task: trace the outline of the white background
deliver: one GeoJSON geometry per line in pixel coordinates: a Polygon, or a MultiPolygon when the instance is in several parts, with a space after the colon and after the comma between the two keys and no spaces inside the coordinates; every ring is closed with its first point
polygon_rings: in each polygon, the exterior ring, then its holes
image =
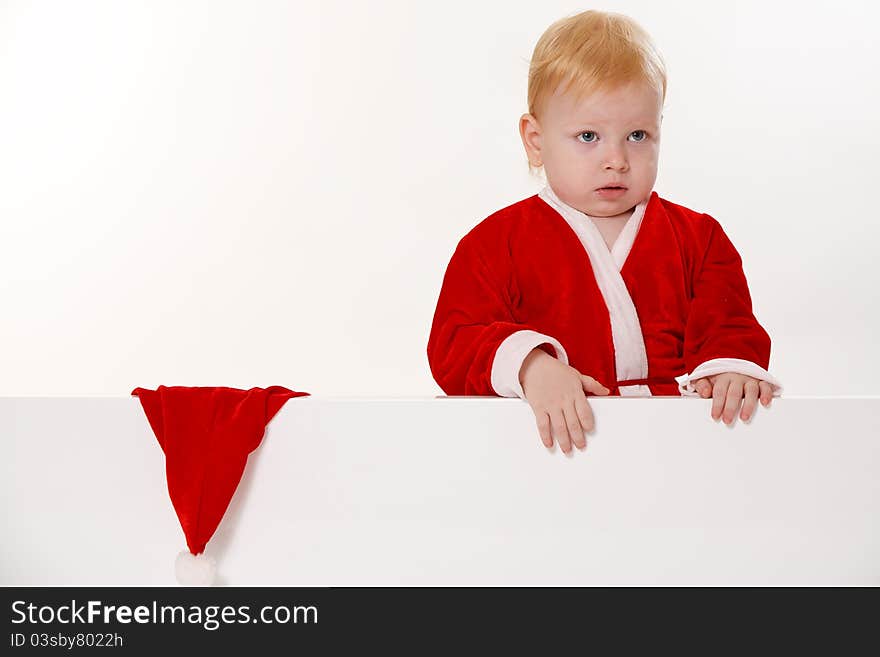
{"type": "MultiPolygon", "coordinates": [[[[178,385],[281,386],[329,395],[442,395],[429,372],[425,348],[443,272],[459,237],[489,214],[538,191],[543,183],[529,175],[516,124],[526,105],[527,64],[538,37],[553,20],[592,7],[574,2],[339,2],[80,1],[76,2],[0,2],[0,395],[127,395],[136,386],[178,385]]],[[[658,194],[719,219],[743,257],[757,315],[774,340],[770,368],[792,394],[859,395],[879,392],[877,221],[875,206],[880,152],[880,52],[876,2],[607,2],[595,8],[630,14],[651,33],[669,66],[658,194]]]]}

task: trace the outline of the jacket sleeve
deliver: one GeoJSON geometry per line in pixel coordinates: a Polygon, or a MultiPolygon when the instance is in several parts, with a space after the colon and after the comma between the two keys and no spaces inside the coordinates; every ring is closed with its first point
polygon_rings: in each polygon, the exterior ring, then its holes
{"type": "Polygon", "coordinates": [[[716,359],[738,359],[751,362],[766,370],[769,365],[771,343],[769,335],[754,316],[750,294],[739,254],[717,221],[705,214],[708,219],[708,237],[702,262],[696,272],[693,284],[693,293],[684,338],[684,360],[688,372],[692,372],[703,363],[716,359]]]}
{"type": "MultiPolygon", "coordinates": [[[[470,232],[458,244],[446,269],[433,319],[427,346],[427,356],[433,377],[447,395],[483,395],[520,396],[508,386],[498,392],[493,386],[492,377],[494,360],[499,347],[507,338],[520,331],[535,331],[535,327],[514,320],[510,292],[513,273],[509,257],[505,249],[499,248],[490,256],[470,232]]],[[[548,341],[538,346],[549,354],[557,357],[561,355],[550,343],[549,336],[548,341]]],[[[496,367],[496,382],[500,379],[496,367]]]]}

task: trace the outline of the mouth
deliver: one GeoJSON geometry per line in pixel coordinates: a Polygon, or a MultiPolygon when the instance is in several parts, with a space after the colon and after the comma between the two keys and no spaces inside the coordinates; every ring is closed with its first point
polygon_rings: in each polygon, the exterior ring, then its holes
{"type": "Polygon", "coordinates": [[[623,190],[627,189],[627,188],[621,185],[612,185],[604,187],[598,189],[597,191],[602,190],[612,190],[616,189],[619,190],[623,190]]]}

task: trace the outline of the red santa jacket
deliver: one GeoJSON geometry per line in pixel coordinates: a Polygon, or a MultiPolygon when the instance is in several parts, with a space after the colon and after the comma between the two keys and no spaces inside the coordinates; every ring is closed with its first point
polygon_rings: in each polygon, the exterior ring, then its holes
{"type": "MultiPolygon", "coordinates": [[[[563,346],[567,363],[620,394],[620,386],[635,382],[629,377],[618,378],[609,311],[581,239],[561,214],[538,194],[499,210],[478,224],[460,240],[445,273],[427,345],[428,362],[436,382],[448,395],[497,395],[492,383],[493,361],[500,345],[516,332],[531,331],[554,338],[563,346]]],[[[740,256],[715,218],[671,202],[652,191],[628,253],[619,272],[636,312],[647,359],[647,376],[636,382],[647,385],[653,395],[681,395],[675,377],[693,371],[701,364],[714,359],[741,359],[765,369],[769,366],[770,338],[752,312],[751,300],[740,256]]],[[[544,343],[540,348],[557,357],[560,351],[544,343]]]]}

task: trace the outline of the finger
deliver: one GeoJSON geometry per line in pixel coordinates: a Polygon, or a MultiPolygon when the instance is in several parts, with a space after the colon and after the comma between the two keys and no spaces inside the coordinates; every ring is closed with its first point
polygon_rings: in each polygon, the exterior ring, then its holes
{"type": "Polygon", "coordinates": [[[702,398],[709,398],[712,394],[712,385],[706,378],[702,378],[697,380],[694,384],[694,388],[702,398]]]}
{"type": "Polygon", "coordinates": [[[762,403],[765,407],[769,407],[773,396],[773,390],[771,384],[765,381],[760,381],[759,383],[761,404],[762,403]]]}
{"type": "Polygon", "coordinates": [[[608,395],[611,390],[601,384],[592,377],[585,375],[581,375],[581,381],[583,389],[596,395],[608,395]]]}
{"type": "Polygon", "coordinates": [[[713,401],[711,411],[711,417],[716,421],[720,419],[724,406],[726,393],[730,383],[730,380],[726,378],[716,379],[713,385],[713,401]]]}
{"type": "Polygon", "coordinates": [[[744,395],[745,399],[742,408],[741,419],[744,421],[748,421],[756,409],[759,392],[758,381],[751,380],[746,382],[744,389],[744,395]]]}
{"type": "Polygon", "coordinates": [[[563,452],[567,454],[571,451],[571,441],[569,437],[564,415],[561,408],[549,411],[553,435],[563,452]]]}
{"type": "Polygon", "coordinates": [[[544,410],[535,410],[536,422],[541,440],[545,447],[552,448],[553,442],[551,432],[550,417],[544,410]]]}
{"type": "Polygon", "coordinates": [[[563,411],[569,435],[574,445],[579,449],[583,450],[586,446],[586,442],[585,435],[573,402],[563,407],[563,411]]]}
{"type": "Polygon", "coordinates": [[[587,433],[593,430],[594,426],[594,417],[590,405],[585,397],[581,396],[575,400],[575,406],[581,425],[587,433]]]}
{"type": "Polygon", "coordinates": [[[725,407],[723,415],[723,420],[727,425],[732,425],[737,414],[738,414],[740,406],[743,400],[743,384],[739,379],[731,381],[726,395],[725,402],[725,407]]]}

